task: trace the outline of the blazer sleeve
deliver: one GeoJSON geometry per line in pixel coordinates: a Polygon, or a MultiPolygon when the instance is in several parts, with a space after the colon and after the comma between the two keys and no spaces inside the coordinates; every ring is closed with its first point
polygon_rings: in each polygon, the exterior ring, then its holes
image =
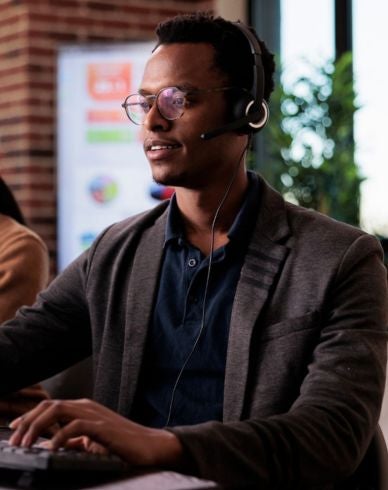
{"type": "Polygon", "coordinates": [[[354,472],[366,451],[377,425],[383,396],[385,381],[388,311],[387,272],[381,260],[381,247],[373,237],[361,234],[345,251],[326,298],[324,323],[298,397],[287,412],[267,417],[225,423],[209,422],[193,426],[170,428],[180,440],[195,471],[203,477],[215,480],[228,487],[256,484],[255,488],[333,488],[333,482],[340,482],[354,472]]]}
{"type": "Polygon", "coordinates": [[[31,307],[25,306],[19,309],[15,317],[2,325],[0,329],[0,396],[45,379],[59,372],[91,354],[91,333],[88,307],[85,290],[86,272],[88,254],[85,252],[52,281],[48,288],[39,294],[36,301],[31,307]]]}

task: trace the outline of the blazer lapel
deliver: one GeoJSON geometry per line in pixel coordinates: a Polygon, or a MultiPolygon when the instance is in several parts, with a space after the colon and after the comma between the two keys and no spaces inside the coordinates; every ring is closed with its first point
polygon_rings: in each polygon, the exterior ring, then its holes
{"type": "Polygon", "coordinates": [[[156,290],[163,250],[167,212],[165,212],[155,223],[153,227],[146,229],[141,236],[137,248],[138,252],[135,256],[132,268],[127,305],[127,319],[121,378],[119,401],[119,412],[128,416],[134,397],[138,380],[153,303],[155,290],[156,290]]]}
{"type": "Polygon", "coordinates": [[[272,288],[281,270],[289,248],[279,243],[285,239],[290,233],[286,218],[284,200],[278,193],[261,181],[260,189],[262,193],[260,211],[253,235],[245,258],[237,288],[232,311],[230,326],[226,365],[224,392],[224,405],[223,418],[224,422],[240,420],[242,413],[249,366],[250,344],[253,329],[262,310],[271,295],[272,288]]]}

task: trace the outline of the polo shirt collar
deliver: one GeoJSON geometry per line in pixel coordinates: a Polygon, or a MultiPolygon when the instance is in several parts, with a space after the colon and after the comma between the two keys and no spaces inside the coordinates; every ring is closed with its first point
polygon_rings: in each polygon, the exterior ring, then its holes
{"type": "MultiPolygon", "coordinates": [[[[247,172],[249,182],[247,191],[243,202],[239,210],[233,223],[228,232],[228,237],[231,242],[238,241],[253,229],[254,223],[256,219],[259,202],[259,189],[260,183],[257,175],[251,171],[247,172]]],[[[176,200],[176,194],[171,197],[167,220],[164,247],[172,240],[185,241],[182,219],[176,200]]]]}

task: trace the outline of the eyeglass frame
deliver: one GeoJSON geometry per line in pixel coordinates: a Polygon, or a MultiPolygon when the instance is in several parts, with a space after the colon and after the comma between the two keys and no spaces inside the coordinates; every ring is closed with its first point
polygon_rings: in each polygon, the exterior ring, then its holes
{"type": "Polygon", "coordinates": [[[171,121],[176,120],[182,117],[185,111],[184,108],[181,114],[176,117],[172,118],[166,117],[162,112],[158,104],[158,98],[160,93],[168,89],[176,89],[180,91],[184,94],[185,102],[186,105],[186,97],[189,95],[193,95],[198,93],[217,92],[225,91],[230,90],[242,90],[234,86],[218,87],[203,89],[188,89],[182,88],[178,86],[169,86],[160,89],[156,94],[150,94],[146,95],[138,93],[129,94],[121,105],[123,107],[128,118],[131,122],[139,126],[144,125],[145,118],[142,123],[138,123],[133,120],[130,116],[128,112],[127,108],[130,104],[127,103],[128,99],[133,96],[142,96],[147,100],[152,99],[152,105],[148,104],[149,110],[143,114],[147,115],[153,104],[155,101],[159,114],[165,119],[171,121]]]}

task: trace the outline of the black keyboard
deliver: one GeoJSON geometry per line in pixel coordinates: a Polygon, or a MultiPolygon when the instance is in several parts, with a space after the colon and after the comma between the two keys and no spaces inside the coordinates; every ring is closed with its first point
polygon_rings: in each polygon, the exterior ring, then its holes
{"type": "Polygon", "coordinates": [[[52,451],[35,445],[30,448],[23,448],[9,445],[6,440],[0,440],[0,468],[14,469],[26,471],[44,470],[63,471],[80,471],[107,472],[128,471],[131,467],[116,455],[102,455],[67,449],[62,448],[56,451],[52,451]]]}

